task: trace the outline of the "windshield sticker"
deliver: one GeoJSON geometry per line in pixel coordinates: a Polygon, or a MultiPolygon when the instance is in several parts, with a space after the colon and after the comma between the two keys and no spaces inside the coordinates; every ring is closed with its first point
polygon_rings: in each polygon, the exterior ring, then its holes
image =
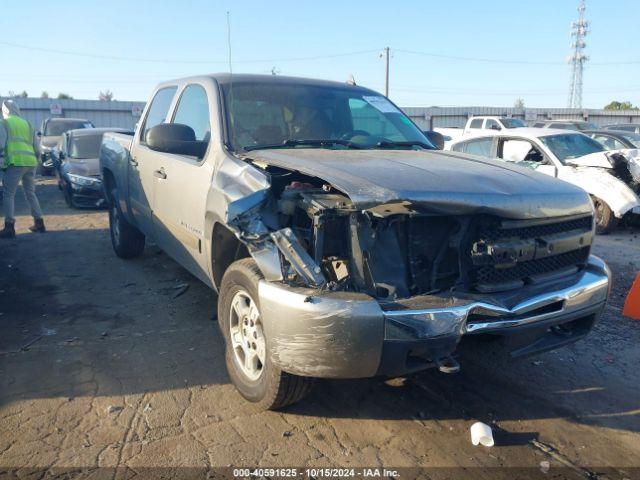
{"type": "Polygon", "coordinates": [[[381,112],[386,113],[399,113],[399,111],[389,100],[384,97],[380,96],[363,96],[362,98],[375,108],[381,112]]]}

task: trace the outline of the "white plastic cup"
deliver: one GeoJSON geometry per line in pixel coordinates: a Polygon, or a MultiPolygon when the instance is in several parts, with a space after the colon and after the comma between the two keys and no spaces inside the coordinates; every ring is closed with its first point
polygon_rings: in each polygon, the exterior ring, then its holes
{"type": "Polygon", "coordinates": [[[494,441],[491,427],[481,422],[477,422],[472,425],[470,429],[472,445],[476,446],[481,443],[483,446],[490,447],[494,446],[494,441]]]}

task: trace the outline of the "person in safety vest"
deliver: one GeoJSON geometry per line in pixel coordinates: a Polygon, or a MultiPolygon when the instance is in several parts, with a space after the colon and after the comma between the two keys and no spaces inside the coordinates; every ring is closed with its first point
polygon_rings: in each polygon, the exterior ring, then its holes
{"type": "Polygon", "coordinates": [[[28,228],[33,232],[46,232],[41,209],[35,193],[35,174],[37,163],[37,159],[35,151],[35,135],[34,130],[28,122],[20,116],[19,107],[11,100],[5,100],[2,105],[2,120],[0,120],[0,148],[4,148],[2,161],[4,196],[3,202],[5,222],[4,229],[0,231],[0,239],[15,238],[15,195],[18,185],[22,182],[23,190],[34,220],[34,225],[28,228]]]}

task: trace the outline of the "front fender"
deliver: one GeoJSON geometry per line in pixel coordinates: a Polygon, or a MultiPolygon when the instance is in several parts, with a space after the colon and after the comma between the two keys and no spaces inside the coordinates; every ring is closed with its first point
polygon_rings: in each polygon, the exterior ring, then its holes
{"type": "Polygon", "coordinates": [[[599,198],[605,202],[609,206],[616,217],[620,218],[635,207],[640,207],[640,199],[632,189],[622,181],[615,177],[605,169],[589,167],[582,168],[569,168],[559,178],[582,188],[590,194],[599,198]]]}

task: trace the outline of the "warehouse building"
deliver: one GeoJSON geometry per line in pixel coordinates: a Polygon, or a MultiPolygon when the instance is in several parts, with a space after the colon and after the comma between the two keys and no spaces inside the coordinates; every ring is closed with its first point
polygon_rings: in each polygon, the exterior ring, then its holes
{"type": "Polygon", "coordinates": [[[145,102],[116,101],[44,99],[38,98],[23,98],[19,97],[13,99],[19,106],[24,117],[33,125],[35,129],[39,130],[44,120],[50,117],[81,118],[90,120],[96,127],[117,127],[133,129],[138,121],[144,108],[145,102]]]}

